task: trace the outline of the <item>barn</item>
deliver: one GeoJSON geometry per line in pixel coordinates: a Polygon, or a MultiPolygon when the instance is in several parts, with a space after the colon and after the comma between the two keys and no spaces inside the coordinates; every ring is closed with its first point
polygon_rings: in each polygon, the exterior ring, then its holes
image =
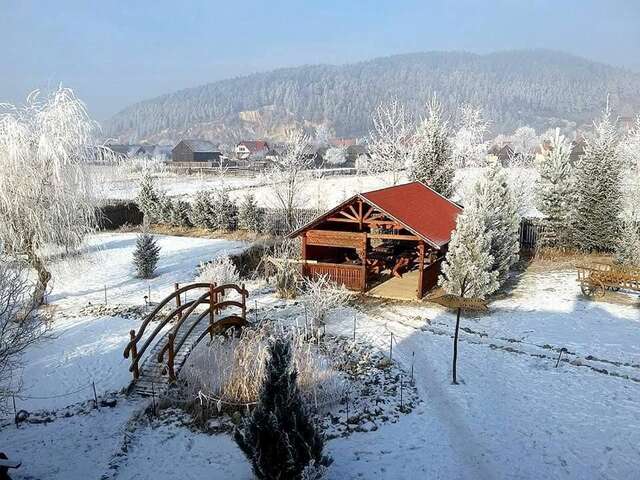
{"type": "Polygon", "coordinates": [[[325,275],[350,289],[365,292],[375,296],[400,299],[421,298],[436,285],[442,261],[447,250],[461,207],[447,199],[420,182],[412,182],[378,190],[357,194],[290,234],[290,238],[301,237],[302,274],[307,277],[325,275]]]}
{"type": "Polygon", "coordinates": [[[220,161],[222,154],[211,141],[204,140],[186,139],[180,141],[172,150],[172,161],[175,162],[185,163],[198,162],[206,162],[209,164],[214,165],[220,161]]]}

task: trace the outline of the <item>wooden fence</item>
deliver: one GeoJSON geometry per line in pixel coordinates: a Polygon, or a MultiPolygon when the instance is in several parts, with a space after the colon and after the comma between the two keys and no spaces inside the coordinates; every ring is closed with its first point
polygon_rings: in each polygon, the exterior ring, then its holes
{"type": "Polygon", "coordinates": [[[366,270],[364,265],[337,264],[331,263],[306,263],[302,265],[302,272],[305,277],[314,277],[323,275],[328,277],[337,284],[344,284],[348,289],[357,290],[366,290],[366,270]]]}

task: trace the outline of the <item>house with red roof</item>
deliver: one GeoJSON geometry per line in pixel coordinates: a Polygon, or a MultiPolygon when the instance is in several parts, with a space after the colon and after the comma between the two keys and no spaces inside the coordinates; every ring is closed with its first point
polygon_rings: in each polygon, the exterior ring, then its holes
{"type": "Polygon", "coordinates": [[[269,150],[269,146],[267,142],[262,140],[256,141],[242,141],[237,144],[235,148],[235,153],[237,158],[242,160],[246,160],[250,157],[257,157],[264,156],[269,150]]]}
{"type": "Polygon", "coordinates": [[[311,278],[323,275],[348,288],[387,298],[422,298],[425,293],[436,286],[441,264],[446,253],[461,207],[418,181],[357,194],[290,234],[289,238],[302,237],[302,275],[311,278]]]}

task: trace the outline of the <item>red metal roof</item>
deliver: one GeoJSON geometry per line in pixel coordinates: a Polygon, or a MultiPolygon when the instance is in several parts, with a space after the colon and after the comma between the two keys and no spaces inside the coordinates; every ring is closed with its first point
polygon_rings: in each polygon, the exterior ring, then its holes
{"type": "Polygon", "coordinates": [[[415,234],[440,247],[449,242],[452,232],[455,228],[457,216],[463,209],[420,182],[413,182],[359,194],[365,199],[403,224],[415,234]]]}

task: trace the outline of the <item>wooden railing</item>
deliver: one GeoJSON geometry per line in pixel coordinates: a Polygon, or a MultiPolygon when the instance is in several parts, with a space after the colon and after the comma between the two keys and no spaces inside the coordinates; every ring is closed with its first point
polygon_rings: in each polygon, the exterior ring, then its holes
{"type": "Polygon", "coordinates": [[[313,278],[318,276],[325,275],[338,284],[342,284],[349,289],[364,291],[366,288],[366,267],[362,265],[340,264],[330,263],[305,263],[302,267],[302,272],[304,276],[313,278]]]}
{"type": "Polygon", "coordinates": [[[168,352],[167,371],[170,380],[175,381],[174,358],[197,325],[207,317],[209,324],[202,334],[192,343],[192,347],[201,341],[207,333],[211,336],[232,327],[242,327],[246,325],[246,300],[248,293],[244,285],[227,284],[218,286],[214,284],[204,283],[194,283],[181,287],[175,283],[175,291],[160,302],[154,310],[144,319],[137,333],[134,329],[130,331],[130,340],[124,351],[124,358],[131,358],[131,364],[129,368],[135,381],[140,377],[140,360],[157,336],[170,321],[177,320],[168,335],[166,344],[161,348],[157,361],[162,362],[164,358],[164,354],[168,352]],[[162,320],[158,321],[156,326],[142,343],[147,326],[157,317],[164,307],[174,301],[176,306],[162,320]],[[178,334],[186,321],[199,305],[207,305],[206,309],[200,313],[194,322],[190,323],[188,330],[181,337],[177,344],[178,334]],[[233,306],[238,307],[241,315],[229,315],[223,318],[215,318],[221,310],[233,306]],[[194,300],[183,302],[181,297],[183,293],[194,290],[205,291],[199,297],[194,300]],[[240,294],[240,301],[226,301],[222,300],[228,290],[234,290],[240,294]]]}

